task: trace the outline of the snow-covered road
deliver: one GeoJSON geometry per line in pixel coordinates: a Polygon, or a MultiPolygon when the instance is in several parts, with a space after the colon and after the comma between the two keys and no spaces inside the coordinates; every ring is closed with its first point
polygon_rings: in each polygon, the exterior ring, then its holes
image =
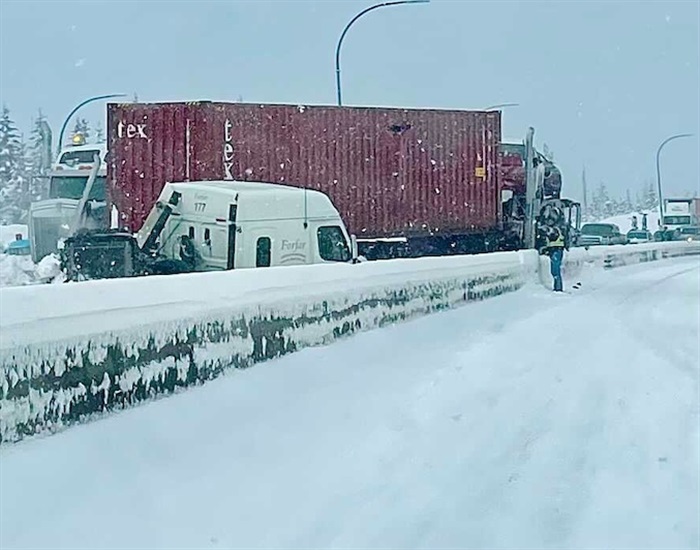
{"type": "Polygon", "coordinates": [[[325,348],[309,349],[156,402],[49,437],[26,441],[1,451],[0,538],[1,548],[330,548],[697,548],[700,543],[699,474],[700,260],[690,257],[599,273],[574,294],[556,295],[535,287],[452,311],[357,336],[325,348]]]}

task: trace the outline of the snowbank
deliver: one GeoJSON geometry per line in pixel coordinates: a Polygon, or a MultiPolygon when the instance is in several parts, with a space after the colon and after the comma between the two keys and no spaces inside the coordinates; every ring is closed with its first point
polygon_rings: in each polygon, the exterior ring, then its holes
{"type": "Polygon", "coordinates": [[[10,225],[0,225],[0,251],[4,250],[5,246],[10,242],[15,240],[17,234],[21,234],[23,239],[28,239],[28,226],[20,224],[12,224],[10,225]]]}
{"type": "MultiPolygon", "coordinates": [[[[242,368],[307,347],[327,344],[343,336],[514,291],[537,279],[544,267],[534,250],[471,256],[296,267],[91,282],[53,286],[1,288],[0,345],[0,443],[60,427],[103,412],[117,409],[212,379],[233,368],[242,368]]],[[[585,265],[608,267],[700,252],[700,243],[657,243],[632,247],[605,247],[570,252],[565,269],[575,271],[585,265]]]]}
{"type": "Polygon", "coordinates": [[[343,336],[517,290],[537,275],[537,254],[533,251],[483,255],[334,265],[308,266],[78,283],[53,286],[8,288],[0,291],[3,307],[0,316],[0,442],[15,441],[26,435],[54,429],[105,411],[114,410],[211,379],[232,368],[242,368],[307,347],[327,344],[343,336]]]}
{"type": "Polygon", "coordinates": [[[56,256],[50,255],[43,258],[38,264],[34,264],[30,256],[19,256],[4,254],[0,254],[0,287],[9,287],[48,283],[49,282],[62,280],[62,275],[60,269],[60,262],[56,256]]]}
{"type": "MultiPolygon", "coordinates": [[[[674,257],[700,255],[700,242],[670,242],[648,243],[633,245],[598,246],[587,248],[573,248],[565,254],[563,269],[564,279],[570,283],[584,271],[586,267],[607,269],[642,263],[651,262],[674,257]]],[[[551,288],[553,284],[548,256],[541,256],[540,261],[540,282],[546,286],[551,288]]]]}

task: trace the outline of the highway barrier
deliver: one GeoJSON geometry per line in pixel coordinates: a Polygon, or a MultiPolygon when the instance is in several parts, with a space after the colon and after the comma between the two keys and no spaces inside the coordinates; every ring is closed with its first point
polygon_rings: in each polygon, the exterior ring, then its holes
{"type": "MultiPolygon", "coordinates": [[[[469,256],[411,259],[349,264],[321,265],[82,282],[54,285],[0,289],[0,444],[15,442],[27,436],[51,432],[94,417],[201,384],[222,375],[311,346],[329,344],[341,337],[515,291],[537,281],[550,286],[548,260],[531,250],[469,256]]],[[[659,243],[646,245],[574,249],[566,254],[565,269],[572,272],[587,264],[602,268],[700,253],[700,243],[659,243]]]]}

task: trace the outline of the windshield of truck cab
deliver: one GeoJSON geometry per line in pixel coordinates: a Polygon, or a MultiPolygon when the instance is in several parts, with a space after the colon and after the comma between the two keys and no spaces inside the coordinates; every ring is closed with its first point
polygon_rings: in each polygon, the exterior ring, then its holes
{"type": "Polygon", "coordinates": [[[700,228],[698,227],[692,226],[694,227],[688,227],[680,228],[680,232],[681,234],[690,235],[695,235],[700,234],[700,228]]]}
{"type": "Polygon", "coordinates": [[[690,216],[664,216],[664,225],[675,225],[690,224],[690,216]]]}
{"type": "Polygon", "coordinates": [[[60,164],[71,166],[78,164],[93,164],[95,155],[100,155],[100,150],[77,150],[75,151],[68,151],[62,154],[58,162],[60,164]]]}
{"type": "Polygon", "coordinates": [[[612,226],[605,224],[585,224],[581,230],[581,234],[585,235],[602,236],[609,236],[613,234],[614,230],[612,226]]]}
{"type": "MultiPolygon", "coordinates": [[[[49,191],[49,198],[53,199],[60,198],[79,200],[82,196],[88,178],[87,174],[86,176],[54,176],[50,178],[49,191]]],[[[106,177],[102,176],[98,176],[95,180],[89,198],[93,200],[106,200],[106,177]]]]}

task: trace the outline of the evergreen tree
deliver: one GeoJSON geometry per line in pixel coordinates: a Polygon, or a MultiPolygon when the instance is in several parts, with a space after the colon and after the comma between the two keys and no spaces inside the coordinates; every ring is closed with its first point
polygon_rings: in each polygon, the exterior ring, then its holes
{"type": "Polygon", "coordinates": [[[552,151],[551,151],[546,143],[543,144],[543,149],[542,154],[545,158],[551,162],[555,161],[554,160],[554,155],[552,151]]]}
{"type": "Polygon", "coordinates": [[[646,183],[644,195],[642,200],[642,204],[643,208],[648,210],[652,210],[658,207],[658,198],[656,190],[654,186],[654,182],[650,178],[646,183]]]}
{"type": "Polygon", "coordinates": [[[78,118],[75,125],[74,130],[74,134],[81,133],[84,137],[86,143],[89,142],[91,134],[90,125],[86,119],[78,118]]]}
{"type": "Polygon", "coordinates": [[[105,137],[104,128],[102,122],[98,122],[95,128],[95,143],[101,144],[100,143],[105,143],[105,137]]]}
{"type": "Polygon", "coordinates": [[[31,202],[31,162],[29,157],[27,145],[22,134],[20,134],[20,138],[18,152],[19,159],[17,173],[15,179],[17,183],[18,192],[16,204],[19,211],[17,216],[17,220],[22,223],[26,223],[28,218],[29,206],[31,202]]]}
{"type": "Polygon", "coordinates": [[[47,192],[47,185],[46,176],[50,169],[50,150],[46,149],[51,146],[46,141],[47,137],[44,132],[45,118],[39,109],[38,117],[34,120],[32,129],[27,146],[26,161],[26,175],[28,183],[27,195],[24,197],[27,211],[30,203],[46,198],[47,192]]]}
{"type": "Polygon", "coordinates": [[[643,201],[644,193],[638,190],[635,194],[635,198],[634,209],[637,212],[641,212],[643,209],[643,201]]]}
{"type": "Polygon", "coordinates": [[[593,192],[591,208],[591,217],[594,219],[601,219],[610,216],[613,209],[613,204],[609,196],[605,183],[601,181],[597,189],[593,192]]]}
{"type": "Polygon", "coordinates": [[[624,212],[622,213],[629,213],[634,211],[634,204],[631,197],[631,193],[629,188],[626,189],[626,194],[625,201],[623,207],[624,212]]]}
{"type": "Polygon", "coordinates": [[[23,181],[24,161],[22,157],[22,148],[19,131],[12,120],[7,106],[3,105],[0,121],[0,223],[17,223],[21,218],[21,201],[23,181]]]}

